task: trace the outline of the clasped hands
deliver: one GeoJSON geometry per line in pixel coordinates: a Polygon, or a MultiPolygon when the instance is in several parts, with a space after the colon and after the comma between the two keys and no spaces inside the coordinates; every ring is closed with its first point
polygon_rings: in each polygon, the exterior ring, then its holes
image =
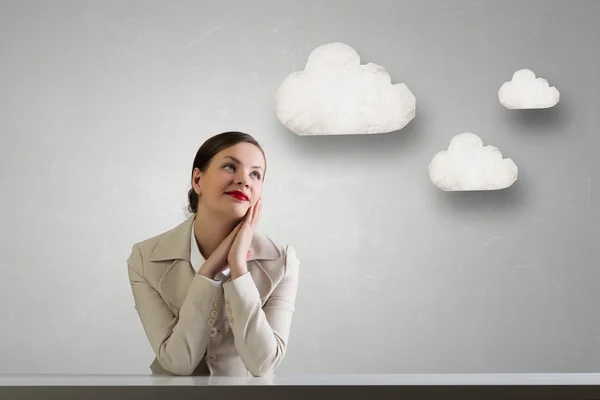
{"type": "Polygon", "coordinates": [[[231,280],[235,279],[243,275],[248,272],[246,262],[251,255],[250,245],[260,219],[262,204],[262,199],[259,199],[254,206],[250,206],[245,216],[236,226],[232,231],[220,244],[201,267],[198,273],[212,279],[218,273],[229,267],[231,271],[231,280]]]}

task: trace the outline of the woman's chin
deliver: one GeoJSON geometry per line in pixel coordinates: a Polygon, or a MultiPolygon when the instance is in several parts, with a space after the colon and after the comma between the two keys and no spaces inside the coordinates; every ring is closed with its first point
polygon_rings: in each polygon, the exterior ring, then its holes
{"type": "Polygon", "coordinates": [[[234,204],[228,207],[227,206],[226,213],[229,215],[233,218],[237,218],[238,219],[242,218],[246,215],[248,208],[248,204],[239,203],[238,204],[234,204]]]}

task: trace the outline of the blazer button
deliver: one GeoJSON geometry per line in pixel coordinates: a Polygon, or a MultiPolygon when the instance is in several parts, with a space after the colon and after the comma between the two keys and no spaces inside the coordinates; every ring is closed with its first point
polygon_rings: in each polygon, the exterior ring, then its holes
{"type": "Polygon", "coordinates": [[[219,313],[215,310],[212,310],[210,314],[212,317],[216,317],[218,314],[219,313]]]}
{"type": "Polygon", "coordinates": [[[215,309],[220,308],[221,304],[219,301],[215,301],[217,302],[213,302],[215,303],[213,304],[215,309]]]}
{"type": "Polygon", "coordinates": [[[214,321],[211,317],[208,321],[209,326],[210,325],[213,325],[214,323],[214,321]]]}
{"type": "Polygon", "coordinates": [[[230,317],[229,320],[232,325],[234,321],[232,317],[230,317]]]}
{"type": "Polygon", "coordinates": [[[213,327],[210,332],[210,337],[214,337],[216,336],[218,332],[216,328],[213,327]]]}
{"type": "Polygon", "coordinates": [[[232,312],[231,308],[229,307],[228,306],[227,311],[230,315],[232,312]]]}

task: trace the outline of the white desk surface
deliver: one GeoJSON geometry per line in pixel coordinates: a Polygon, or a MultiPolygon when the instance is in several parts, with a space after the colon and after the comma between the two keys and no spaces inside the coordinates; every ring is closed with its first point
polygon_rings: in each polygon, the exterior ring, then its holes
{"type": "Polygon", "coordinates": [[[529,373],[527,374],[395,374],[383,375],[379,374],[343,375],[280,375],[273,377],[247,378],[227,377],[197,377],[142,375],[0,375],[0,386],[202,386],[215,385],[220,386],[243,385],[317,386],[352,386],[356,385],[397,386],[425,385],[429,386],[444,385],[474,385],[478,386],[499,385],[600,385],[600,373],[558,373],[554,374],[542,373],[538,374],[529,373]]]}

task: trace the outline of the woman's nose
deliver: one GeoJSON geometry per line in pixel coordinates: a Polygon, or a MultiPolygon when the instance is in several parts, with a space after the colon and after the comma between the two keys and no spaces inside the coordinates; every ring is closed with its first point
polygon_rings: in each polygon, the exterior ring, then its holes
{"type": "Polygon", "coordinates": [[[238,177],[237,178],[236,180],[238,184],[241,184],[245,186],[248,186],[248,179],[243,175],[238,177]]]}

